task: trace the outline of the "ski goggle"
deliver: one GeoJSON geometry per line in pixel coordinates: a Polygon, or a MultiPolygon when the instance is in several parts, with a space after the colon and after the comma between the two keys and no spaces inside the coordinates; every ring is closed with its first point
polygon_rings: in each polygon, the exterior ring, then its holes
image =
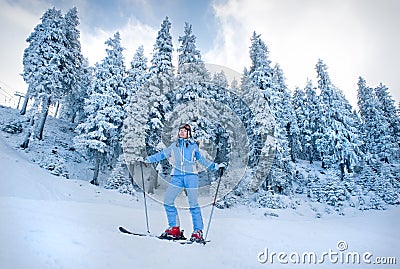
{"type": "Polygon", "coordinates": [[[191,130],[191,128],[189,124],[183,124],[185,125],[181,125],[179,128],[179,130],[184,129],[185,129],[190,132],[191,130]]]}

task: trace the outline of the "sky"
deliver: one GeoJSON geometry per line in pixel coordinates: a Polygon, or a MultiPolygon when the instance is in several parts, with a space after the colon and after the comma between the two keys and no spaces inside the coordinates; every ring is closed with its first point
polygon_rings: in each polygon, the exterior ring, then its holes
{"type": "Polygon", "coordinates": [[[102,60],[106,55],[104,42],[119,30],[124,48],[125,64],[129,65],[136,50],[140,45],[144,46],[145,54],[150,60],[157,33],[164,18],[168,16],[172,24],[171,32],[173,39],[176,61],[179,36],[183,35],[183,28],[186,21],[192,24],[197,46],[201,52],[204,62],[223,66],[241,73],[244,67],[250,67],[249,49],[251,36],[254,31],[259,34],[268,47],[271,64],[279,64],[284,72],[289,90],[294,91],[296,87],[304,88],[308,78],[317,86],[315,66],[319,58],[327,64],[332,83],[343,91],[346,97],[355,108],[357,101],[357,83],[359,76],[363,77],[369,86],[375,87],[382,83],[388,87],[397,104],[400,100],[400,77],[397,73],[400,56],[400,37],[397,26],[400,25],[400,1],[396,0],[243,0],[200,0],[196,1],[172,0],[118,0],[114,1],[98,0],[0,0],[0,33],[2,37],[0,53],[0,103],[14,95],[14,90],[25,94],[27,87],[20,75],[23,70],[22,59],[23,51],[28,45],[25,40],[40,21],[41,16],[49,8],[55,7],[62,10],[64,14],[73,6],[77,6],[80,24],[82,52],[92,65],[102,60]]]}

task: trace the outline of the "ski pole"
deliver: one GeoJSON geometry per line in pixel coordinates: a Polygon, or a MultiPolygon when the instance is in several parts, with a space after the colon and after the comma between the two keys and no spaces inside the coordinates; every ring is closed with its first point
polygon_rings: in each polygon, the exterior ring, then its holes
{"type": "Polygon", "coordinates": [[[149,228],[148,215],[146,199],[145,182],[144,183],[143,167],[142,162],[140,162],[141,172],[142,181],[143,189],[144,202],[145,212],[146,221],[147,229],[147,233],[150,233],[149,228]]]}
{"type": "Polygon", "coordinates": [[[210,226],[212,217],[216,203],[217,196],[221,181],[224,167],[220,167],[222,168],[219,168],[219,178],[216,190],[214,197],[214,198],[210,215],[209,219],[205,236],[204,240],[208,239],[207,238],[210,226]]]}

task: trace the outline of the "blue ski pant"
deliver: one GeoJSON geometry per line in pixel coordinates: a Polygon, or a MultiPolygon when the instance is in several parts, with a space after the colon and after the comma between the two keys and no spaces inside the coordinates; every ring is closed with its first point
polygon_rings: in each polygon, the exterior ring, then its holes
{"type": "Polygon", "coordinates": [[[166,212],[168,221],[168,225],[171,227],[180,225],[179,222],[178,212],[174,204],[176,198],[181,192],[185,187],[187,192],[189,203],[189,207],[192,217],[193,226],[193,230],[203,230],[204,225],[203,224],[202,216],[200,208],[198,204],[198,174],[190,174],[188,175],[173,175],[169,183],[164,199],[164,205],[166,212]]]}

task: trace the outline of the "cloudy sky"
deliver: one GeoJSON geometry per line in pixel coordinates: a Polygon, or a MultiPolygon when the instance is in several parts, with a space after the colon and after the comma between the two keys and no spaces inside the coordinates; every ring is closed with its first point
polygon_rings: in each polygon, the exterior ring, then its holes
{"type": "Polygon", "coordinates": [[[250,65],[248,53],[252,32],[257,31],[268,46],[273,64],[279,63],[285,74],[290,89],[294,90],[296,86],[304,87],[308,77],[316,84],[315,64],[320,57],[328,65],[331,78],[334,84],[342,90],[352,105],[356,104],[358,76],[364,77],[369,85],[374,87],[381,83],[388,86],[396,102],[400,101],[400,77],[398,73],[400,58],[400,37],[398,29],[400,22],[400,1],[396,0],[212,0],[189,1],[179,0],[117,0],[113,1],[99,0],[0,0],[0,33],[2,38],[0,53],[0,100],[15,90],[25,93],[27,87],[21,77],[23,51],[28,45],[25,41],[38,23],[45,10],[54,6],[65,13],[75,5],[79,11],[82,51],[92,65],[105,57],[105,40],[112,36],[116,31],[120,31],[127,67],[139,45],[144,45],[146,55],[150,58],[157,32],[163,19],[168,16],[172,24],[175,53],[178,46],[178,37],[183,34],[184,21],[191,23],[197,39],[197,45],[207,63],[222,65],[239,72],[246,66],[250,65]]]}

